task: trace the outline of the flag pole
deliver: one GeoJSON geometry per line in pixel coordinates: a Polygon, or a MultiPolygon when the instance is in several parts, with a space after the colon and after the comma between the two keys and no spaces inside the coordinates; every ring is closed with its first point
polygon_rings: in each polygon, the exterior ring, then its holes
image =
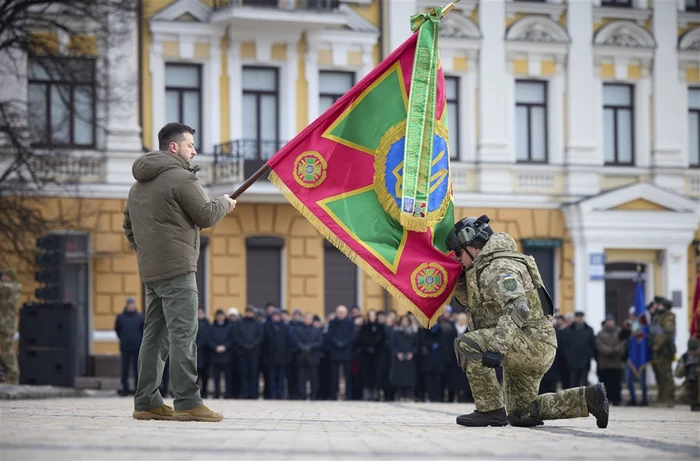
{"type": "MultiPolygon", "coordinates": [[[[270,165],[266,163],[256,171],[250,178],[246,179],[242,185],[231,194],[229,198],[236,199],[241,195],[254,183],[258,180],[271,169],[270,165]]],[[[441,18],[451,11],[460,0],[454,0],[445,6],[442,12],[441,18]]]]}

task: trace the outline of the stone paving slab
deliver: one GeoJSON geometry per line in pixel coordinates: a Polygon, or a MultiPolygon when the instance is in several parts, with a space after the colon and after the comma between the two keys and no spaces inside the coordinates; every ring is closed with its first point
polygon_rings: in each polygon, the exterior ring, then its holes
{"type": "Polygon", "coordinates": [[[700,460],[700,413],[691,413],[688,407],[654,408],[613,407],[608,429],[597,429],[594,417],[569,420],[548,421],[545,426],[532,429],[511,427],[495,428],[465,428],[455,424],[455,416],[474,410],[472,404],[447,404],[222,400],[206,402],[210,407],[223,413],[226,419],[219,423],[207,423],[164,421],[138,421],[131,418],[132,398],[67,398],[55,400],[12,400],[0,402],[0,457],[1,461],[22,460],[205,460],[282,459],[286,460],[425,459],[452,459],[653,460],[700,460]]]}

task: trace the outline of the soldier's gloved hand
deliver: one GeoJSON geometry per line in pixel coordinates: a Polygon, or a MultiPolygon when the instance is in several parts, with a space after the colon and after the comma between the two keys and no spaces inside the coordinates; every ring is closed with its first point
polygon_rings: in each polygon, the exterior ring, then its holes
{"type": "Polygon", "coordinates": [[[492,368],[496,368],[500,366],[503,359],[503,355],[495,352],[488,351],[483,354],[482,361],[482,365],[486,367],[492,368]]]}

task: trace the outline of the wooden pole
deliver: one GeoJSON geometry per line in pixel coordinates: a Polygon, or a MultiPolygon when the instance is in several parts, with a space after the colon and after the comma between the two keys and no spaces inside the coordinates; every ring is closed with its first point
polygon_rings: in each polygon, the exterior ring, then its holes
{"type": "Polygon", "coordinates": [[[230,195],[230,198],[236,199],[246,190],[254,183],[259,179],[267,172],[271,169],[268,163],[266,163],[260,168],[249,178],[235,191],[230,195]]]}
{"type": "MultiPolygon", "coordinates": [[[[270,170],[270,167],[267,163],[260,168],[249,178],[235,191],[230,195],[230,198],[237,199],[244,192],[254,183],[270,170]]],[[[455,6],[460,0],[455,0],[451,2],[443,9],[442,16],[443,17],[452,10],[455,6]]]]}

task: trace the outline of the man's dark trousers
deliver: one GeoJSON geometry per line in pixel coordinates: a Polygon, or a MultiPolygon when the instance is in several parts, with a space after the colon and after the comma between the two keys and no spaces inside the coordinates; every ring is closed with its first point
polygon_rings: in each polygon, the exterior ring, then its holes
{"type": "Polygon", "coordinates": [[[331,361],[331,400],[337,400],[339,388],[339,372],[341,367],[342,367],[345,380],[346,392],[346,400],[351,400],[351,393],[352,389],[351,384],[351,373],[350,361],[331,361]]]}
{"type": "Polygon", "coordinates": [[[138,349],[135,350],[121,349],[121,373],[122,391],[126,394],[130,392],[129,382],[128,381],[130,364],[133,369],[134,383],[134,392],[138,382],[138,357],[139,353],[138,349]]]}
{"type": "Polygon", "coordinates": [[[307,396],[306,391],[306,384],[307,380],[310,380],[311,393],[310,396],[311,400],[316,400],[318,395],[319,375],[318,366],[307,365],[305,366],[301,366],[297,369],[298,379],[298,394],[300,399],[305,400],[307,396]]]}

